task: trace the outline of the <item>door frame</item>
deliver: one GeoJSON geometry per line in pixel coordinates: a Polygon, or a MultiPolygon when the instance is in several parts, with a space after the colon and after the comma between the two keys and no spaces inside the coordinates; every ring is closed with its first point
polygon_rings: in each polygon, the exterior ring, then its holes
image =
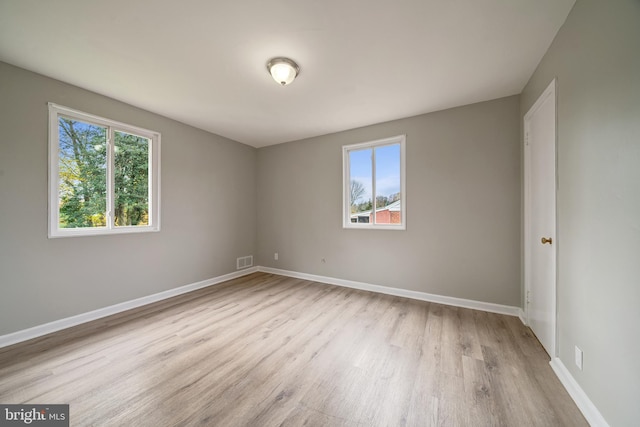
{"type": "Polygon", "coordinates": [[[524,253],[524,308],[526,323],[530,325],[529,297],[531,289],[531,246],[537,242],[539,236],[531,236],[531,151],[529,143],[529,133],[531,118],[550,96],[554,106],[555,124],[554,147],[554,171],[555,190],[553,196],[555,201],[554,224],[554,240],[552,247],[555,267],[552,286],[553,301],[552,306],[552,324],[553,336],[550,355],[552,361],[557,355],[557,341],[558,337],[557,324],[557,308],[558,254],[557,247],[558,243],[557,208],[558,175],[557,154],[557,103],[556,90],[557,81],[555,77],[525,115],[523,120],[524,124],[524,217],[523,221],[524,253]]]}

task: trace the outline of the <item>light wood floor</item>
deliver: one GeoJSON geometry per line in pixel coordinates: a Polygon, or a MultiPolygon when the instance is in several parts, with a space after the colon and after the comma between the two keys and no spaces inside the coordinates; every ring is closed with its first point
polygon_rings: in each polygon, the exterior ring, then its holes
{"type": "Polygon", "coordinates": [[[248,276],[0,350],[0,403],[70,403],[71,425],[142,426],[210,425],[215,426],[495,426],[586,426],[586,422],[551,370],[546,352],[517,318],[326,285],[261,273],[248,276]]]}

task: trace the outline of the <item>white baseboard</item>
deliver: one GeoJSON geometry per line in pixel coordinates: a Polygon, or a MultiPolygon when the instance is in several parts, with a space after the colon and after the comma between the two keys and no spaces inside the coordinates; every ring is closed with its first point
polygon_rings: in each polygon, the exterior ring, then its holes
{"type": "Polygon", "coordinates": [[[267,267],[259,266],[258,271],[285,276],[345,287],[391,295],[454,306],[507,315],[518,317],[521,310],[519,307],[503,305],[440,295],[383,286],[354,281],[335,278],[291,271],[267,267]]]}
{"type": "MultiPolygon", "coordinates": [[[[285,276],[356,289],[448,305],[519,317],[526,326],[526,319],[524,311],[519,307],[503,305],[421,292],[383,286],[354,281],[260,266],[246,269],[198,282],[150,295],[48,323],[12,333],[0,336],[0,348],[35,338],[67,328],[139,307],[247,275],[257,271],[285,276]]],[[[550,365],[557,376],[591,426],[596,427],[610,427],[597,408],[588,397],[559,358],[551,359],[550,365]]]]}
{"type": "Polygon", "coordinates": [[[0,348],[35,338],[64,329],[125,311],[159,301],[217,284],[253,273],[259,270],[256,267],[246,269],[172,289],[110,306],[40,325],[27,329],[0,336],[0,348]]]}
{"type": "Polygon", "coordinates": [[[609,427],[609,425],[597,408],[592,402],[584,391],[577,382],[563,363],[560,358],[555,357],[550,362],[551,367],[588,422],[593,427],[609,427]]]}
{"type": "Polygon", "coordinates": [[[518,311],[518,316],[523,324],[526,326],[528,326],[525,313],[523,309],[521,308],[519,308],[518,311]]]}
{"type": "Polygon", "coordinates": [[[522,321],[524,315],[521,308],[472,300],[451,297],[377,285],[354,281],[266,267],[259,266],[246,269],[150,295],[59,320],[12,333],[0,336],[0,348],[42,336],[54,332],[111,315],[190,292],[259,271],[323,283],[425,301],[507,315],[520,317],[522,321]]]}

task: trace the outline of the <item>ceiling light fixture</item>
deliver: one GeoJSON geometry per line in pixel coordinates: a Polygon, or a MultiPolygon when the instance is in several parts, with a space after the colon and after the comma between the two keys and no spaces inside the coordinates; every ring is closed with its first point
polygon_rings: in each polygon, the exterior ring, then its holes
{"type": "Polygon", "coordinates": [[[283,86],[290,84],[296,78],[300,71],[300,67],[291,59],[282,57],[276,57],[268,61],[267,68],[269,72],[275,81],[283,86]]]}

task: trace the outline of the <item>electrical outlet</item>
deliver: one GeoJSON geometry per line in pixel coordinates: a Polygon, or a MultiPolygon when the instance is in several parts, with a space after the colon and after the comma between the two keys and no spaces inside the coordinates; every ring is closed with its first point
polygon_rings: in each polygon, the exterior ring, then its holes
{"type": "Polygon", "coordinates": [[[278,261],[277,260],[279,259],[279,255],[278,252],[275,252],[274,255],[274,260],[278,261]]]}
{"type": "Polygon", "coordinates": [[[576,346],[575,347],[575,363],[577,367],[581,370],[583,369],[583,353],[581,349],[576,346]]]}

